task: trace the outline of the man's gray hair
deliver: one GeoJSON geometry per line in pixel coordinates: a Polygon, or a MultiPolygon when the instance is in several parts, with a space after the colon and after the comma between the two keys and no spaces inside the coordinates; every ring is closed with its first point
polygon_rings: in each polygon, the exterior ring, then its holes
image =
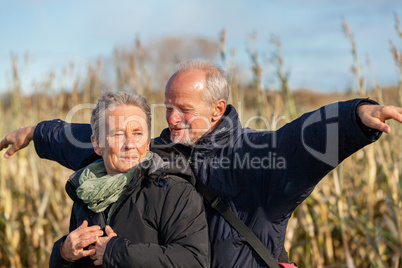
{"type": "Polygon", "coordinates": [[[205,103],[210,105],[220,99],[224,99],[227,103],[229,96],[229,88],[225,73],[221,67],[207,60],[198,58],[196,59],[190,59],[183,62],[178,65],[177,72],[188,70],[201,70],[205,72],[206,76],[206,83],[207,91],[203,95],[203,99],[205,103]]]}
{"type": "Polygon", "coordinates": [[[146,116],[145,121],[146,119],[147,125],[149,138],[150,140],[151,126],[151,112],[150,108],[147,103],[146,99],[140,95],[136,93],[130,93],[123,91],[117,91],[115,92],[107,92],[102,95],[98,101],[97,105],[92,111],[91,121],[90,123],[92,130],[92,134],[95,140],[95,141],[99,141],[100,131],[100,123],[101,117],[104,117],[107,109],[114,106],[123,105],[131,105],[135,106],[139,108],[143,111],[146,116]]]}

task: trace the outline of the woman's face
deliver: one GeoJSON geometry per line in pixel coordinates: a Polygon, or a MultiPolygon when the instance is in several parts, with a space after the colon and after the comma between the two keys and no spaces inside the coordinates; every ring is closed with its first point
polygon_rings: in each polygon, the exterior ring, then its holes
{"type": "Polygon", "coordinates": [[[107,173],[112,174],[125,173],[132,167],[138,164],[148,151],[150,142],[145,113],[138,107],[133,105],[132,105],[120,105],[116,106],[110,107],[105,111],[105,118],[100,117],[100,126],[99,141],[92,140],[95,152],[103,157],[107,173]]]}

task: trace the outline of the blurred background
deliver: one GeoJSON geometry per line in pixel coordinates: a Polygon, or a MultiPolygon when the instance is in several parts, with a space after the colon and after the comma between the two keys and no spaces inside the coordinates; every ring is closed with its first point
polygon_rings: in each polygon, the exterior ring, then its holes
{"type": "MultiPolygon", "coordinates": [[[[20,127],[55,118],[73,122],[89,123],[91,109],[81,108],[84,103],[95,103],[103,90],[133,90],[145,96],[153,107],[153,138],[167,125],[164,119],[163,91],[166,81],[175,70],[176,64],[187,58],[205,57],[222,66],[227,72],[231,90],[230,102],[238,109],[242,122],[253,128],[268,129],[264,120],[248,120],[257,115],[272,122],[284,115],[277,128],[306,112],[331,102],[358,97],[369,97],[381,103],[402,106],[402,28],[399,18],[402,13],[401,1],[265,1],[155,1],[51,0],[10,1],[1,0],[0,8],[0,138],[20,127]]],[[[296,211],[289,224],[285,246],[291,259],[303,267],[402,267],[402,127],[391,122],[392,133],[350,157],[324,179],[313,193],[296,211]]],[[[72,171],[47,160],[40,160],[32,145],[8,159],[0,158],[0,267],[46,267],[53,243],[67,232],[72,202],[64,192],[64,185],[72,171]]]]}
{"type": "MultiPolygon", "coordinates": [[[[394,13],[402,10],[402,2],[374,0],[338,1],[247,1],[168,1],[118,1],[92,0],[86,1],[36,0],[0,1],[0,93],[8,89],[13,78],[10,68],[11,55],[15,55],[25,75],[23,92],[32,92],[32,81],[42,81],[52,71],[58,76],[73,63],[77,74],[84,74],[88,64],[93,64],[98,58],[102,58],[106,67],[112,63],[115,49],[135,50],[136,42],[141,41],[142,48],[147,51],[147,64],[157,61],[161,65],[191,56],[205,56],[219,61],[218,54],[223,48],[227,54],[227,60],[236,62],[250,81],[250,49],[258,53],[261,64],[265,65],[275,48],[272,42],[273,37],[279,39],[283,47],[283,53],[290,75],[289,83],[292,88],[308,87],[317,91],[345,91],[354,84],[349,71],[353,61],[350,55],[350,46],[342,28],[342,20],[346,20],[352,29],[362,67],[368,73],[367,61],[371,62],[371,67],[377,81],[383,85],[396,84],[398,76],[393,67],[393,57],[390,51],[390,42],[400,46],[400,40],[395,29],[394,13]],[[220,43],[222,30],[226,30],[224,48],[220,43]],[[29,62],[25,67],[25,56],[29,62]]],[[[272,82],[267,68],[262,77],[265,86],[269,86],[272,82]]],[[[103,71],[113,76],[113,70],[108,69],[103,71]]]]}

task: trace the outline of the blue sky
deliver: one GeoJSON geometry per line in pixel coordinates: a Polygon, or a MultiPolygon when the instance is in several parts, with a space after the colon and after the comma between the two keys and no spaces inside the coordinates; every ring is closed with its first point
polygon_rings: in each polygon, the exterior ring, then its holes
{"type": "MultiPolygon", "coordinates": [[[[173,0],[169,1],[121,0],[109,1],[101,0],[0,0],[0,92],[4,92],[10,85],[11,77],[10,53],[17,55],[27,85],[33,80],[40,81],[44,79],[50,70],[60,71],[72,61],[79,67],[83,68],[98,57],[110,57],[115,47],[131,45],[138,34],[145,43],[168,36],[182,36],[201,37],[217,40],[221,30],[226,28],[228,49],[237,48],[237,62],[246,68],[250,63],[246,51],[246,44],[249,37],[255,31],[258,35],[257,48],[261,55],[270,56],[273,50],[269,41],[272,34],[279,36],[282,43],[285,62],[291,73],[290,84],[293,88],[304,86],[323,91],[340,91],[346,89],[351,83],[350,67],[352,63],[349,43],[342,30],[342,18],[348,22],[354,34],[360,59],[365,66],[367,54],[371,61],[375,77],[382,85],[396,84],[397,77],[390,49],[389,40],[402,50],[402,42],[395,30],[395,11],[402,19],[402,1],[391,0],[315,1],[268,1],[261,0],[233,1],[191,0],[183,1],[173,0]],[[29,70],[24,68],[23,58],[27,51],[30,56],[29,70]]],[[[28,91],[30,87],[26,86],[23,90],[28,91]]],[[[366,75],[370,76],[366,67],[366,75]]]]}

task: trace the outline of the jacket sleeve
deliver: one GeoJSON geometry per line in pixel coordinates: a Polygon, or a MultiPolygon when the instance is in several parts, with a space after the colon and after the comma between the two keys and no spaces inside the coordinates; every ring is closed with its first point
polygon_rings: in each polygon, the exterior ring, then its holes
{"type": "Polygon", "coordinates": [[[161,209],[160,223],[158,227],[160,242],[159,244],[145,243],[132,243],[126,239],[118,236],[111,239],[108,244],[103,258],[103,262],[106,267],[210,267],[210,261],[208,231],[205,213],[201,198],[192,186],[188,183],[180,182],[171,187],[167,193],[161,209]]]}
{"type": "Polygon", "coordinates": [[[252,200],[258,205],[266,208],[267,216],[273,220],[278,220],[289,216],[300,203],[309,196],[318,182],[335,167],[354,152],[375,141],[381,136],[381,132],[364,126],[359,120],[356,112],[359,105],[366,104],[377,104],[369,99],[356,99],[350,101],[334,103],[323,107],[313,112],[307,113],[276,131],[249,132],[240,147],[238,144],[236,152],[244,157],[246,152],[250,153],[249,158],[266,159],[253,166],[236,170],[237,178],[242,186],[244,192],[248,192],[252,200]]]}
{"type": "Polygon", "coordinates": [[[33,138],[36,151],[39,157],[55,161],[68,168],[73,170],[77,170],[87,165],[100,158],[94,151],[91,142],[91,138],[92,131],[89,124],[70,124],[58,119],[54,120],[44,121],[38,124],[35,129],[33,138]]]}

